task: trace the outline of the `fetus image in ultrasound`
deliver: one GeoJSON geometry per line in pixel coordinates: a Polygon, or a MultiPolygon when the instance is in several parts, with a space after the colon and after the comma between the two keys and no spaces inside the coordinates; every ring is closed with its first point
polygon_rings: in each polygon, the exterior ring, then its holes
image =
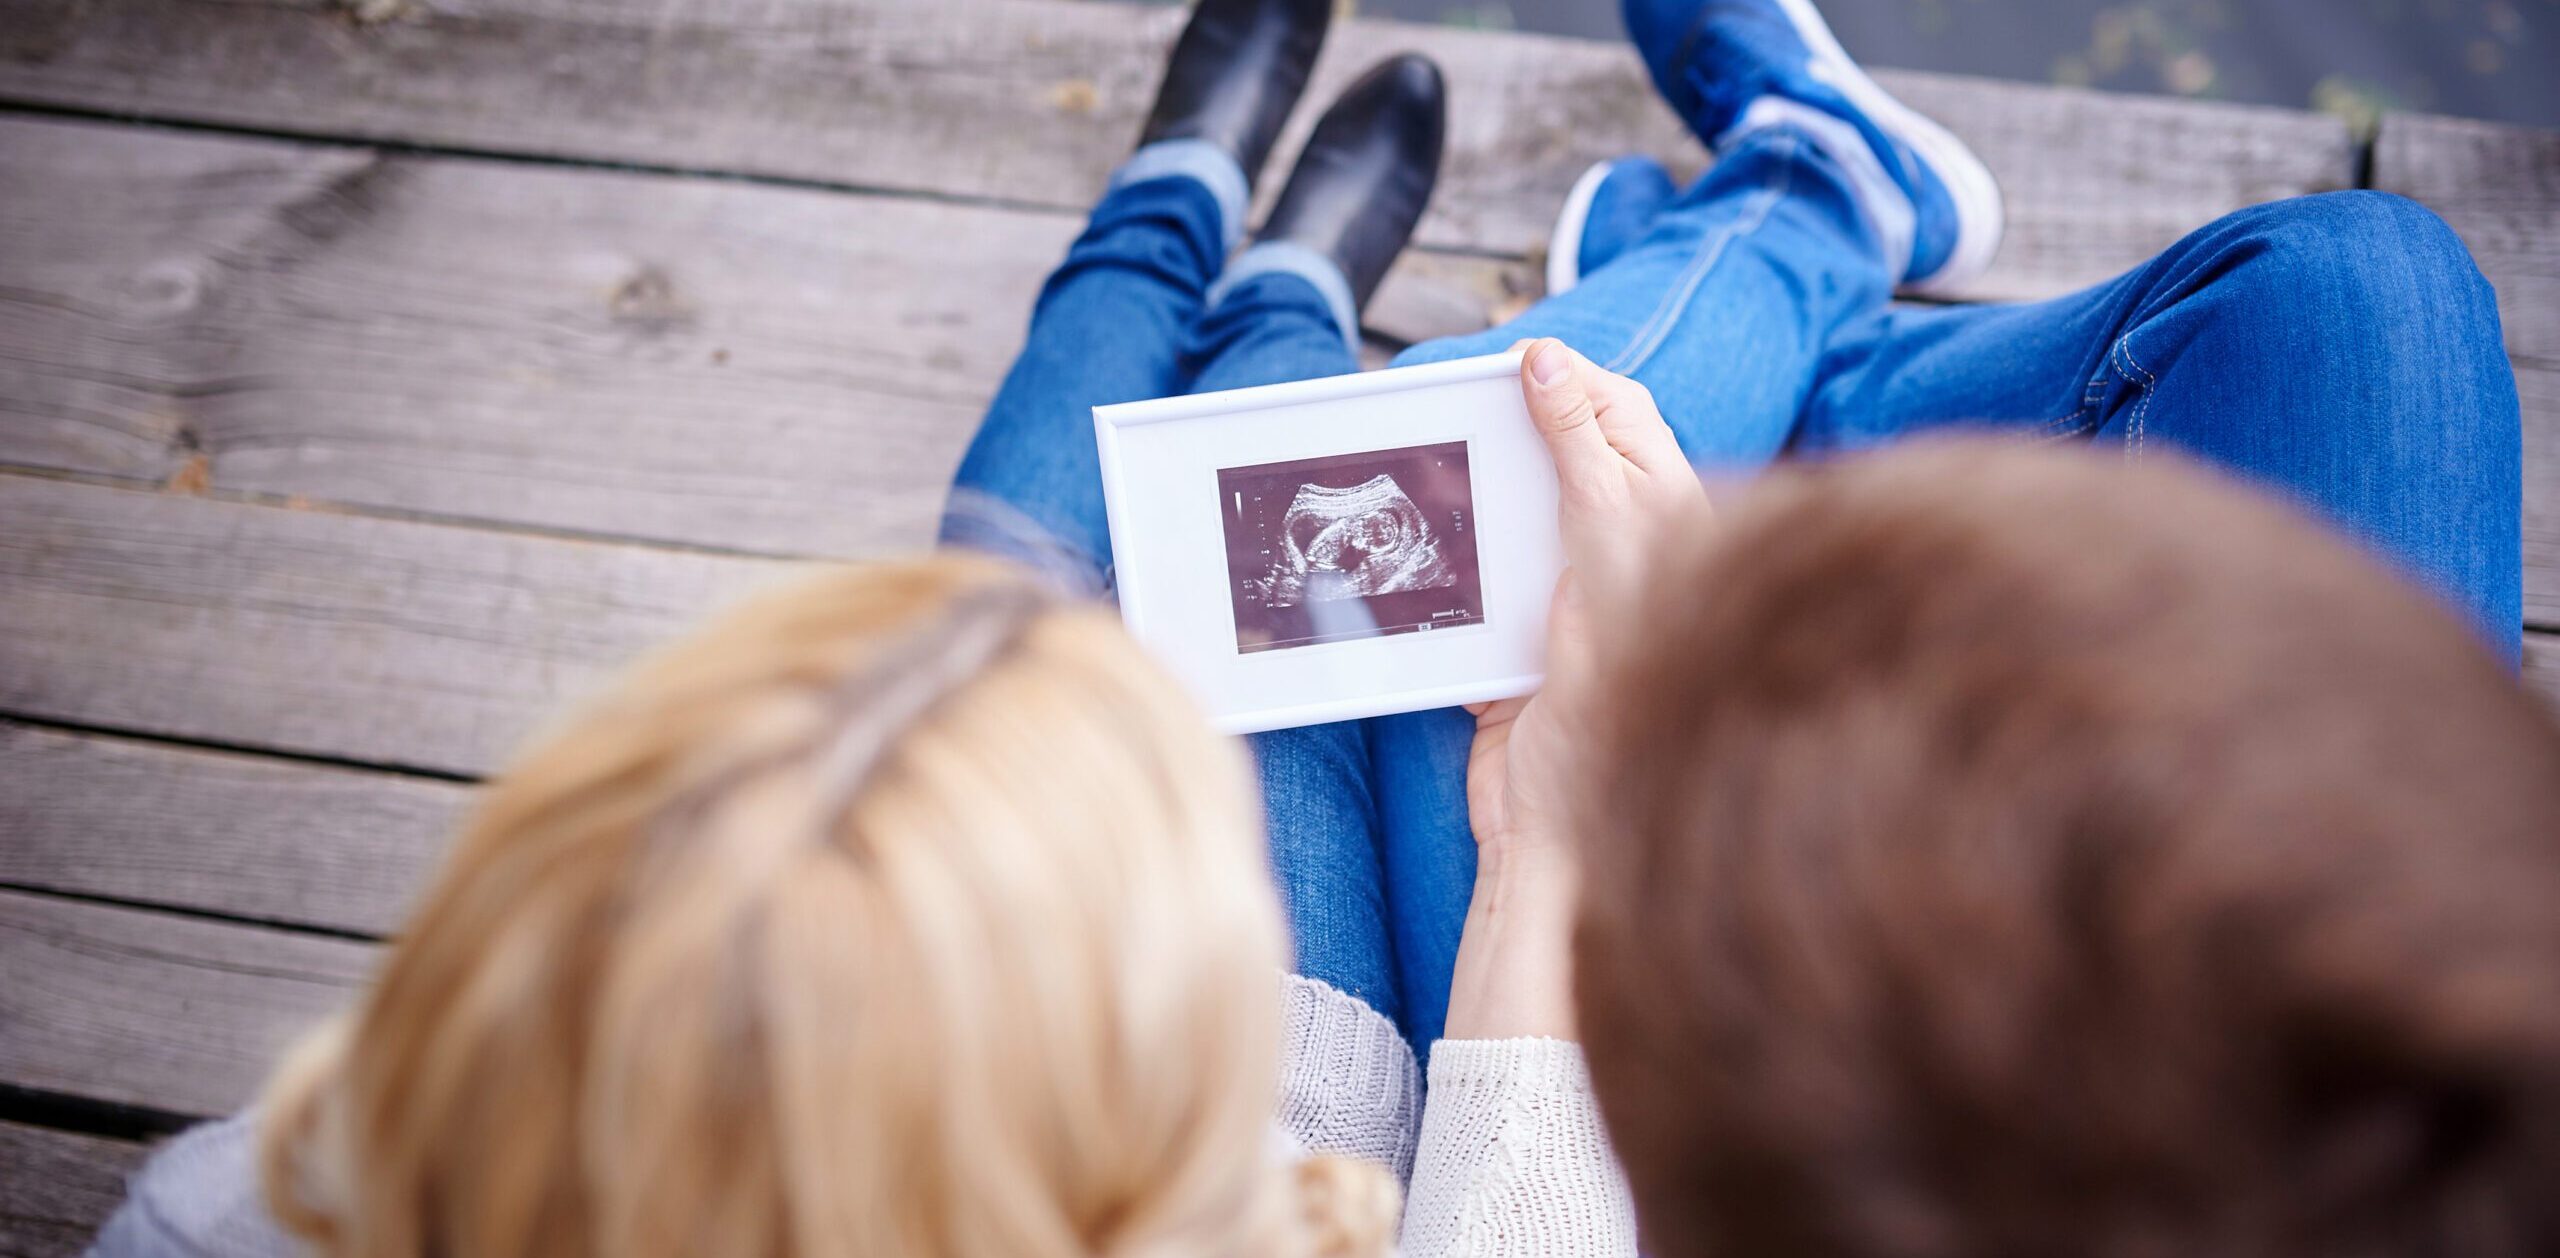
{"type": "Polygon", "coordinates": [[[1219,473],[1238,649],[1242,653],[1476,624],[1484,621],[1466,445],[1464,441],[1226,469],[1219,473]]]}
{"type": "Polygon", "coordinates": [[[1452,586],[1458,578],[1422,511],[1394,477],[1382,472],[1359,485],[1340,489],[1310,483],[1299,487],[1281,521],[1278,546],[1263,577],[1250,583],[1250,593],[1267,606],[1286,607],[1309,601],[1325,601],[1452,586]]]}

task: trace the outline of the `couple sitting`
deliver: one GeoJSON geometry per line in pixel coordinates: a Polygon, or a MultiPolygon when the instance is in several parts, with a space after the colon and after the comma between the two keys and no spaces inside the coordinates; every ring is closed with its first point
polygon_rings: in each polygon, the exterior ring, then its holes
{"type": "MultiPolygon", "coordinates": [[[[1628,23],[1665,93],[1721,159],[1685,192],[1640,158],[1586,178],[1558,236],[1559,292],[1501,331],[1408,353],[1453,358],[1532,339],[1521,387],[1559,468],[1567,557],[1546,690],[1523,702],[1220,740],[1103,610],[990,561],[949,557],[837,575],[753,605],[644,668],[495,785],[362,1007],[289,1061],[259,1111],[184,1136],[141,1175],[102,1252],[383,1254],[1634,1254],[2186,1253],[2534,1254],[2560,1248],[2560,730],[2518,687],[2518,412],[2486,288],[2443,226],[2405,201],[2348,194],[2237,214],[2113,285],[2037,307],[1893,308],[1894,288],[1960,285],[1999,237],[1997,193],[1961,146],[1872,87],[1799,0],[1632,0],[1628,23]],[[1695,474],[1959,426],[2014,434],[1776,471],[1711,514],[1695,474]],[[2222,464],[2282,506],[2156,448],[2222,464]]],[[[1440,86],[1427,62],[1392,60],[1329,111],[1260,237],[1231,261],[1251,181],[1320,44],[1330,0],[1204,0],[1141,144],[1056,276],[959,482],[1103,576],[1109,561],[1089,406],[1353,370],[1355,317],[1420,212],[1439,150],[1440,86]]],[[[1019,541],[964,508],[954,540],[1019,541]]]]}

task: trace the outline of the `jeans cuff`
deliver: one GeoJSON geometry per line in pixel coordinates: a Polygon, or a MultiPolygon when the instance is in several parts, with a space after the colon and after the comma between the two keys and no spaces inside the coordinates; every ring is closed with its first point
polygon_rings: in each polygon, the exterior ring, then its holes
{"type": "Polygon", "coordinates": [[[953,488],[938,529],[937,544],[1007,559],[1033,572],[1053,591],[1067,597],[1111,599],[1115,595],[1114,572],[1101,556],[1039,524],[1026,512],[998,496],[965,484],[953,488]]]}
{"type": "Polygon", "coordinates": [[[1208,190],[1218,208],[1223,252],[1232,252],[1243,238],[1250,193],[1246,175],[1234,157],[1212,142],[1196,139],[1163,140],[1142,146],[1111,174],[1107,190],[1114,191],[1139,183],[1162,178],[1189,178],[1208,190]]]}
{"type": "Polygon", "coordinates": [[[1312,286],[1323,299],[1355,359],[1360,347],[1357,311],[1346,275],[1333,260],[1315,249],[1290,241],[1263,241],[1248,248],[1231,263],[1207,293],[1207,306],[1214,308],[1221,304],[1231,291],[1243,281],[1264,274],[1285,274],[1297,276],[1312,286]]]}

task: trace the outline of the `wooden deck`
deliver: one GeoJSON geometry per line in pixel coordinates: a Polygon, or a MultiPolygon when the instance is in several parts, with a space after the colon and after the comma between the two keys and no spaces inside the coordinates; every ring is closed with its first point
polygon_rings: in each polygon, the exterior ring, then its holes
{"type": "MultiPolygon", "coordinates": [[[[349,999],[473,789],[545,713],[723,600],[805,557],[878,555],[922,542],[948,472],[1016,342],[1035,287],[1136,128],[1179,10],[1059,0],[0,0],[0,1255],[76,1249],[153,1135],[241,1104],[293,1032],[349,999]]],[[[2528,625],[2560,631],[2560,137],[2429,117],[2389,117],[2371,147],[2312,114],[1896,74],[1888,84],[1977,143],[2007,185],[2015,228],[1979,299],[2046,296],[2115,274],[2224,210],[2297,193],[2369,185],[2408,193],[2448,216],[2498,284],[2526,401],[2528,625]]],[[[1591,159],[1637,149],[1699,161],[1623,48],[1354,21],[1332,41],[1317,94],[1393,49],[1430,51],[1450,72],[1455,128],[1438,206],[1372,315],[1379,346],[1483,326],[1535,296],[1535,249],[1567,185],[1591,159]]],[[[2560,632],[2528,640],[2535,684],[2560,694],[2560,632]]]]}

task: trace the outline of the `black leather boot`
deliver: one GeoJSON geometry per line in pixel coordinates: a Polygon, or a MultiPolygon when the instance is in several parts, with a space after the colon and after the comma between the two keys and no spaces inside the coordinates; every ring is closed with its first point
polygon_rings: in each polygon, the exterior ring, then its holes
{"type": "Polygon", "coordinates": [[[1249,182],[1256,179],[1282,127],[1301,94],[1326,33],[1334,6],[1333,0],[1200,0],[1171,54],[1159,94],[1140,138],[1141,145],[1165,140],[1202,139],[1218,145],[1239,161],[1249,182]]]}
{"type": "Polygon", "coordinates": [[[1319,121],[1257,241],[1288,240],[1319,251],[1337,263],[1350,283],[1355,304],[1364,307],[1423,213],[1436,180],[1445,134],[1445,93],[1440,71],[1431,60],[1416,54],[1403,54],[1379,64],[1344,92],[1319,121]]]}

